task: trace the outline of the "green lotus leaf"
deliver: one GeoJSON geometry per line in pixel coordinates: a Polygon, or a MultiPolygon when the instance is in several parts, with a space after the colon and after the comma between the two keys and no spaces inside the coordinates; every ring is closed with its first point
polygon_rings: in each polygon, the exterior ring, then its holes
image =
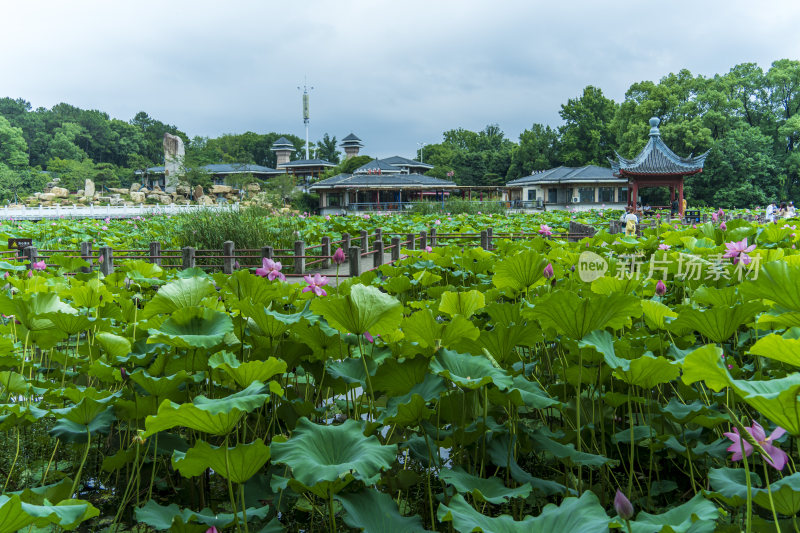
{"type": "Polygon", "coordinates": [[[45,527],[52,524],[57,525],[66,530],[74,529],[83,522],[99,515],[99,510],[87,502],[79,500],[63,500],[57,505],[39,505],[22,502],[19,495],[0,495],[0,533],[12,533],[31,525],[39,527],[45,527]]]}
{"type": "Polygon", "coordinates": [[[309,303],[306,303],[306,307],[300,312],[293,314],[284,314],[273,311],[260,304],[256,304],[249,300],[239,301],[238,306],[243,316],[249,318],[256,327],[258,334],[274,339],[279,338],[290,329],[292,325],[297,323],[304,318],[308,318],[311,314],[309,310],[309,303]]]}
{"type": "Polygon", "coordinates": [[[263,393],[267,388],[262,383],[254,382],[244,390],[220,399],[210,399],[202,395],[194,398],[192,403],[178,404],[165,399],[159,407],[158,412],[155,416],[148,416],[145,422],[146,431],[144,436],[149,436],[161,431],[180,426],[216,435],[226,435],[234,429],[244,414],[252,411],[264,405],[269,400],[269,395],[263,393]]]}
{"type": "Polygon", "coordinates": [[[509,389],[513,383],[511,376],[503,370],[495,367],[486,357],[463,354],[446,349],[441,349],[431,361],[430,366],[431,371],[436,374],[448,379],[460,387],[468,389],[477,389],[487,384],[492,383],[500,389],[509,389]]]}
{"type": "Polygon", "coordinates": [[[99,342],[104,351],[113,357],[127,356],[131,351],[131,344],[130,340],[124,337],[107,332],[100,332],[95,335],[95,339],[99,342]]]}
{"type": "Polygon", "coordinates": [[[535,447],[539,450],[545,451],[562,460],[568,465],[600,467],[606,464],[615,465],[618,461],[599,455],[592,454],[584,452],[578,452],[573,444],[563,444],[553,439],[555,435],[545,428],[541,428],[527,433],[535,447]]]}
{"type": "MultiPolygon", "coordinates": [[[[637,514],[636,520],[630,522],[633,533],[671,532],[678,533],[713,533],[716,528],[715,522],[720,516],[720,511],[713,503],[705,499],[702,493],[698,493],[689,501],[662,514],[656,515],[650,514],[643,511],[637,514]]],[[[621,520],[612,521],[624,529],[625,523],[621,520]]]]}
{"type": "Polygon", "coordinates": [[[232,333],[234,329],[231,317],[227,314],[204,307],[183,307],[172,312],[170,318],[161,324],[158,329],[149,329],[148,344],[161,343],[180,348],[212,348],[222,343],[228,333],[232,333]]]}
{"type": "Polygon", "coordinates": [[[566,497],[559,507],[551,503],[544,507],[541,514],[536,517],[526,516],[522,521],[515,521],[510,515],[501,515],[497,517],[489,517],[477,511],[465,501],[461,495],[454,496],[448,505],[440,504],[436,517],[441,521],[452,521],[454,529],[460,533],[470,533],[476,531],[488,533],[541,533],[562,532],[607,533],[609,524],[609,518],[593,492],[587,490],[580,498],[566,497]]]}
{"type": "Polygon", "coordinates": [[[582,347],[590,346],[603,355],[605,361],[611,368],[615,369],[614,374],[623,381],[631,385],[635,385],[647,389],[654,387],[658,384],[667,383],[677,378],[680,374],[680,368],[671,361],[663,357],[655,357],[648,352],[636,359],[628,360],[615,355],[612,335],[606,331],[595,331],[588,335],[578,344],[582,347]]]}
{"type": "Polygon", "coordinates": [[[497,389],[490,389],[488,394],[490,399],[497,405],[506,405],[508,398],[517,406],[538,409],[542,409],[555,406],[560,406],[561,402],[549,396],[541,387],[537,382],[531,381],[520,375],[513,377],[512,385],[507,391],[503,392],[497,389]]]}
{"type": "Polygon", "coordinates": [[[508,469],[513,479],[520,483],[526,483],[530,485],[534,491],[540,492],[544,497],[558,494],[563,494],[567,492],[567,488],[559,483],[551,480],[547,480],[535,477],[522,469],[514,458],[514,454],[509,445],[510,439],[507,434],[502,437],[492,439],[487,447],[487,451],[492,462],[496,466],[508,469]]]}
{"type": "Polygon", "coordinates": [[[631,277],[603,276],[591,282],[591,289],[594,293],[608,296],[616,293],[625,294],[634,294],[642,285],[643,280],[641,278],[631,277]]]}
{"type": "MultiPolygon", "coordinates": [[[[418,356],[412,359],[408,358],[398,359],[391,357],[385,358],[377,368],[371,379],[374,391],[384,391],[390,401],[395,398],[406,394],[420,385],[432,374],[428,373],[429,360],[424,357],[418,356]]],[[[435,378],[440,381],[440,378],[435,378]]]]}
{"type": "Polygon", "coordinates": [[[770,496],[767,489],[758,489],[753,495],[753,501],[766,510],[771,510],[774,502],[775,509],[778,513],[789,516],[794,516],[800,509],[800,473],[796,472],[771,484],[770,489],[772,493],[772,504],[770,501],[770,496]]]}
{"type": "Polygon", "coordinates": [[[709,305],[717,307],[733,307],[737,302],[739,297],[736,286],[718,288],[714,287],[701,286],[696,289],[692,295],[692,301],[705,305],[709,305]]]}
{"type": "Polygon", "coordinates": [[[451,469],[444,469],[440,471],[439,478],[451,485],[461,494],[470,493],[478,501],[483,501],[495,504],[505,503],[515,498],[527,498],[531,491],[531,485],[526,483],[516,488],[507,488],[500,479],[496,477],[487,479],[472,475],[463,470],[459,465],[451,469]]]}
{"type": "Polygon", "coordinates": [[[142,311],[142,318],[149,318],[158,314],[170,314],[179,309],[198,306],[208,296],[216,292],[214,283],[206,277],[192,277],[184,279],[178,279],[160,287],[157,293],[142,311]]]}
{"type": "Polygon", "coordinates": [[[25,377],[16,372],[6,371],[2,371],[0,374],[0,395],[9,398],[14,395],[21,395],[27,393],[31,386],[27,381],[25,377]]]}
{"type": "Polygon", "coordinates": [[[427,402],[438,399],[445,390],[444,381],[441,377],[426,373],[422,382],[412,387],[408,393],[402,396],[391,396],[388,401],[386,409],[379,420],[385,424],[410,425],[430,417],[432,412],[427,406],[427,402]]]}
{"type": "Polygon", "coordinates": [[[185,452],[173,451],[171,463],[174,469],[178,470],[185,477],[194,477],[200,475],[209,468],[215,472],[235,483],[244,483],[259,471],[270,458],[270,450],[261,439],[256,439],[253,443],[241,444],[227,449],[210,445],[202,440],[197,441],[194,446],[185,452]]]}
{"type": "Polygon", "coordinates": [[[311,306],[312,311],[323,317],[333,328],[341,332],[352,333],[359,336],[368,331],[373,336],[390,334],[399,328],[402,317],[402,305],[399,301],[375,287],[360,285],[354,285],[347,296],[331,296],[315,299],[311,306]]]}
{"type": "Polygon", "coordinates": [[[218,352],[209,358],[209,366],[213,369],[218,369],[228,375],[240,388],[246,388],[252,383],[257,381],[265,384],[269,379],[286,371],[287,367],[285,362],[274,357],[270,357],[263,361],[257,360],[244,363],[240,363],[234,354],[227,352],[218,352]]]}
{"type": "Polygon", "coordinates": [[[12,264],[6,261],[0,261],[0,271],[5,271],[18,272],[26,270],[27,268],[24,264],[12,264]]]}
{"type": "Polygon", "coordinates": [[[49,313],[61,312],[73,314],[77,314],[77,310],[60,300],[59,296],[53,292],[38,292],[23,298],[18,298],[11,299],[4,294],[0,294],[0,312],[7,315],[13,315],[27,328],[32,331],[48,330],[54,327],[53,322],[43,316],[49,313]]]}
{"type": "Polygon", "coordinates": [[[62,331],[68,335],[74,335],[90,328],[93,322],[90,318],[84,315],[60,311],[43,314],[41,318],[49,320],[53,323],[54,327],[62,331]]]}
{"type": "Polygon", "coordinates": [[[171,398],[180,388],[185,383],[192,379],[186,371],[181,370],[174,374],[168,376],[158,377],[151,376],[146,370],[141,369],[134,372],[129,375],[131,380],[142,388],[148,394],[160,398],[171,398]]]}
{"type": "MultiPolygon", "coordinates": [[[[744,468],[724,468],[712,468],[709,470],[708,477],[712,491],[707,492],[708,496],[719,499],[731,506],[738,507],[746,504],[747,498],[746,476],[744,468]]],[[[760,489],[761,481],[757,473],[751,472],[752,492],[754,496],[760,489]]]]}
{"type": "Polygon", "coordinates": [[[765,299],[774,302],[778,305],[787,309],[800,312],[800,266],[791,266],[783,261],[775,261],[764,264],[759,271],[757,279],[747,281],[741,284],[740,289],[745,299],[765,299]]]}
{"type": "Polygon", "coordinates": [[[495,360],[501,363],[506,363],[519,361],[519,355],[516,350],[517,346],[529,347],[544,340],[542,332],[536,325],[530,325],[516,324],[503,327],[495,327],[490,330],[481,330],[479,340],[474,344],[478,346],[476,353],[480,353],[481,349],[486,349],[495,360]]]}
{"type": "Polygon", "coordinates": [[[474,314],[485,306],[485,297],[483,293],[477,290],[471,290],[464,292],[455,292],[447,291],[442,294],[438,310],[451,316],[460,315],[468,319],[474,314]]]}
{"type": "Polygon", "coordinates": [[[508,288],[518,291],[525,291],[534,285],[543,278],[543,273],[544,269],[548,263],[547,257],[543,256],[534,250],[526,250],[516,255],[507,256],[502,259],[496,264],[494,269],[495,273],[492,279],[492,283],[499,289],[508,288]]]}
{"type": "Polygon", "coordinates": [[[64,294],[72,299],[74,305],[83,308],[98,308],[103,300],[107,300],[111,298],[111,294],[101,280],[95,277],[87,281],[73,280],[70,289],[64,294]]]}
{"type": "Polygon", "coordinates": [[[558,290],[540,299],[532,309],[525,312],[540,322],[543,328],[553,328],[559,333],[576,340],[581,339],[592,331],[608,327],[619,329],[634,318],[641,316],[642,310],[639,299],[635,297],[617,293],[607,296],[581,297],[577,293],[558,290]]]}
{"type": "Polygon", "coordinates": [[[90,266],[89,262],[80,257],[68,257],[62,254],[55,254],[48,259],[48,264],[54,264],[62,268],[57,269],[61,272],[77,272],[82,268],[90,266]]]}
{"type": "Polygon", "coordinates": [[[53,411],[67,411],[64,417],[59,419],[56,423],[49,431],[51,435],[65,442],[76,443],[83,443],[87,441],[88,437],[87,433],[93,436],[98,433],[109,433],[112,424],[116,418],[114,412],[113,406],[104,407],[95,415],[86,421],[82,421],[92,412],[90,407],[69,413],[70,409],[61,409],[53,411]]]}
{"type": "Polygon", "coordinates": [[[800,393],[800,373],[794,373],[782,378],[763,381],[743,380],[733,379],[721,359],[722,350],[714,345],[707,345],[692,351],[683,361],[683,382],[689,384],[703,380],[711,390],[719,391],[725,387],[730,387],[746,402],[777,425],[781,426],[793,435],[800,435],[800,402],[797,398],[800,393]]]}
{"type": "Polygon", "coordinates": [[[154,263],[140,259],[121,262],[119,266],[119,270],[128,273],[128,277],[134,279],[138,278],[145,279],[155,279],[163,277],[164,271],[161,267],[154,263]]]}
{"type": "Polygon", "coordinates": [[[670,329],[680,330],[684,327],[700,333],[707,338],[715,342],[721,343],[729,339],[738,329],[742,325],[752,320],[756,313],[762,310],[763,306],[757,302],[748,302],[731,307],[717,307],[706,309],[685,309],[681,311],[679,317],[669,322],[670,329]]]}
{"type": "Polygon", "coordinates": [[[476,340],[480,334],[480,330],[469,320],[460,315],[455,315],[450,322],[441,323],[436,320],[431,309],[422,309],[404,318],[400,328],[404,333],[407,339],[418,344],[423,347],[435,347],[439,344],[449,347],[467,340],[476,340]]]}
{"type": "Polygon", "coordinates": [[[359,492],[346,494],[340,493],[335,497],[341,502],[345,512],[344,522],[352,528],[362,530],[366,533],[430,533],[423,526],[421,518],[417,515],[406,517],[400,514],[395,503],[388,494],[368,489],[363,489],[359,492]]]}
{"type": "MultiPolygon", "coordinates": [[[[134,510],[134,516],[137,521],[145,524],[157,530],[169,530],[178,524],[188,524],[192,523],[203,524],[203,531],[208,527],[225,528],[234,524],[237,517],[241,523],[244,517],[242,512],[236,513],[217,513],[207,508],[200,511],[194,511],[187,509],[182,509],[175,504],[164,506],[159,505],[153,500],[149,500],[146,504],[134,510]]],[[[253,519],[264,519],[269,511],[269,505],[259,508],[250,507],[245,510],[248,522],[253,519]]]]}
{"type": "Polygon", "coordinates": [[[374,435],[367,437],[362,433],[361,424],[350,418],[339,426],[316,425],[304,417],[299,419],[296,427],[290,439],[282,443],[273,441],[271,445],[272,462],[289,466],[292,472],[292,477],[308,488],[317,487],[326,490],[336,486],[334,482],[344,480],[348,474],[370,486],[379,479],[381,470],[388,469],[397,457],[397,445],[382,445],[374,435]]]}
{"type": "Polygon", "coordinates": [[[46,499],[49,504],[57,504],[70,498],[72,494],[72,487],[73,481],[66,477],[55,483],[46,485],[39,487],[32,487],[6,494],[14,494],[19,495],[22,501],[26,503],[40,505],[44,504],[46,499]]]}
{"type": "Polygon", "coordinates": [[[641,302],[645,318],[648,324],[651,329],[659,329],[663,330],[667,329],[666,318],[675,318],[679,315],[673,311],[667,306],[659,302],[652,300],[643,300],[641,302]]]}
{"type": "Polygon", "coordinates": [[[758,340],[750,349],[750,353],[779,361],[795,366],[800,367],[800,328],[794,327],[782,335],[772,334],[766,336],[758,340]]]}

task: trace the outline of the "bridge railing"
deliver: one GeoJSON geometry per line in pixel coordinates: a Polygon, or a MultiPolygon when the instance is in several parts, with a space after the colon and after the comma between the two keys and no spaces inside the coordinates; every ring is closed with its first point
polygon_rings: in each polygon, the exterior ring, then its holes
{"type": "Polygon", "coordinates": [[[167,204],[153,205],[141,204],[134,206],[88,205],[55,206],[17,207],[6,206],[0,208],[0,218],[19,220],[34,220],[68,218],[132,218],[136,216],[161,215],[174,215],[205,210],[220,211],[239,209],[239,203],[232,204],[218,204],[210,206],[198,205],[167,204]]]}

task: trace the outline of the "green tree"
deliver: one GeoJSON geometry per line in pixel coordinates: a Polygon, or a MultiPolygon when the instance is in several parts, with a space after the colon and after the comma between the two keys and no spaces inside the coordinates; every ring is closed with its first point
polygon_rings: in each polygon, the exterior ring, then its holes
{"type": "Polygon", "coordinates": [[[569,166],[581,166],[589,164],[602,165],[607,165],[607,158],[613,155],[614,147],[616,143],[612,128],[612,123],[617,107],[613,100],[606,98],[600,89],[592,86],[586,86],[581,97],[568,100],[567,104],[562,105],[559,113],[565,123],[559,130],[561,141],[561,156],[565,164],[569,166]]]}
{"type": "Polygon", "coordinates": [[[559,139],[558,132],[549,126],[534,123],[531,128],[523,131],[519,138],[519,145],[512,150],[511,163],[506,178],[510,180],[530,174],[534,171],[554,168],[560,164],[559,154],[559,139]]]}
{"type": "Polygon", "coordinates": [[[328,133],[325,133],[320,141],[317,142],[317,157],[330,162],[338,164],[340,161],[340,153],[337,149],[337,140],[335,136],[329,137],[328,133]]]}
{"type": "Polygon", "coordinates": [[[78,124],[69,122],[65,122],[60,127],[55,130],[51,141],[48,146],[48,159],[69,159],[79,161],[89,158],[86,152],[77,145],[77,141],[83,136],[84,132],[83,128],[78,124]]]}
{"type": "Polygon", "coordinates": [[[28,146],[24,138],[22,129],[12,126],[8,120],[0,115],[0,163],[1,163],[12,169],[20,169],[26,167],[29,162],[28,146]]]}

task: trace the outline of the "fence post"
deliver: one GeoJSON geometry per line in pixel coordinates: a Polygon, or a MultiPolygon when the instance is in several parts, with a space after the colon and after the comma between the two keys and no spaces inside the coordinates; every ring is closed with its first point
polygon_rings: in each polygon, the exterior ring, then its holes
{"type": "Polygon", "coordinates": [[[488,230],[482,230],[480,233],[480,245],[483,249],[488,250],[489,248],[489,235],[488,230]]]}
{"type": "Polygon", "coordinates": [[[329,236],[324,236],[321,240],[321,255],[323,258],[321,264],[321,268],[325,269],[330,267],[331,263],[331,240],[329,236]]]}
{"type": "Polygon", "coordinates": [[[150,242],[149,247],[149,254],[151,257],[151,263],[161,266],[162,262],[161,257],[161,242],[150,242]]]}
{"type": "Polygon", "coordinates": [[[36,247],[32,246],[29,246],[22,249],[22,256],[28,258],[29,262],[29,268],[33,270],[33,265],[38,259],[38,252],[36,247]]]}
{"type": "Polygon", "coordinates": [[[195,267],[195,251],[196,251],[194,247],[183,247],[182,250],[182,266],[184,270],[195,267]]]}
{"type": "Polygon", "coordinates": [[[369,241],[368,232],[365,230],[360,230],[360,247],[362,251],[362,254],[369,251],[369,241]]]}
{"type": "Polygon", "coordinates": [[[493,228],[489,227],[486,231],[487,231],[487,241],[488,247],[485,249],[490,250],[493,248],[493,228]]]}
{"type": "Polygon", "coordinates": [[[108,246],[104,246],[99,249],[99,257],[98,259],[100,270],[105,276],[109,275],[114,272],[113,255],[113,249],[108,246]]]}
{"type": "Polygon", "coordinates": [[[273,247],[269,246],[264,246],[266,247],[262,247],[261,252],[262,259],[264,258],[271,259],[273,258],[274,252],[273,247]]]}
{"type": "Polygon", "coordinates": [[[401,243],[400,245],[401,239],[398,237],[392,237],[391,242],[391,262],[399,261],[400,257],[400,249],[401,243]]]}
{"type": "Polygon", "coordinates": [[[410,250],[414,250],[415,248],[415,244],[416,236],[414,233],[410,233],[406,235],[407,245],[407,249],[410,250]]]}
{"type": "Polygon", "coordinates": [[[81,272],[86,273],[90,273],[92,270],[92,260],[93,262],[92,253],[92,242],[81,242],[80,246],[82,259],[83,259],[89,262],[89,267],[81,267],[81,272]]]}
{"type": "Polygon", "coordinates": [[[352,246],[348,248],[349,266],[349,272],[351,277],[357,277],[361,275],[361,248],[356,246],[352,246]]]}
{"type": "Polygon", "coordinates": [[[377,268],[383,264],[384,260],[384,244],[382,240],[378,240],[376,239],[373,244],[374,255],[373,256],[373,267],[377,268]]]}
{"type": "Polygon", "coordinates": [[[345,249],[346,253],[346,261],[349,261],[349,250],[351,246],[351,237],[349,233],[342,233],[342,241],[341,245],[344,251],[345,249]]]}
{"type": "Polygon", "coordinates": [[[379,240],[382,241],[383,239],[383,233],[382,228],[376,228],[375,231],[375,240],[379,240]]]}
{"type": "Polygon", "coordinates": [[[430,246],[433,247],[437,246],[436,236],[437,232],[436,228],[435,227],[431,227],[429,232],[430,246]]]}
{"type": "Polygon", "coordinates": [[[703,214],[703,219],[702,217],[703,223],[709,222],[708,221],[708,216],[707,214],[703,214]]]}
{"type": "Polygon", "coordinates": [[[234,270],[234,265],[235,259],[234,255],[235,251],[234,241],[225,241],[223,244],[223,274],[232,274],[234,270]]]}
{"type": "Polygon", "coordinates": [[[294,274],[305,274],[305,241],[299,240],[294,242],[294,274]]]}
{"type": "Polygon", "coordinates": [[[419,249],[422,250],[426,250],[427,246],[428,246],[427,241],[427,233],[425,230],[421,230],[420,233],[420,244],[419,249]]]}

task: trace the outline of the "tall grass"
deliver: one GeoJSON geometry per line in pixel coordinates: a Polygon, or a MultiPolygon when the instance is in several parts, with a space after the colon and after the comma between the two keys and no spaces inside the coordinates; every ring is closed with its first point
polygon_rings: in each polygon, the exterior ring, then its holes
{"type": "Polygon", "coordinates": [[[217,211],[203,210],[186,213],[175,217],[174,236],[177,246],[192,246],[198,249],[221,249],[224,241],[233,241],[237,249],[255,249],[265,246],[271,246],[275,248],[291,249],[295,240],[297,240],[300,227],[297,217],[275,217],[268,208],[255,206],[235,210],[217,211]]]}
{"type": "Polygon", "coordinates": [[[506,203],[498,200],[485,201],[484,202],[459,198],[450,198],[443,202],[437,201],[428,201],[415,203],[412,212],[415,214],[420,214],[424,215],[444,213],[459,214],[468,214],[472,215],[492,213],[493,214],[503,214],[507,211],[506,203]]]}

